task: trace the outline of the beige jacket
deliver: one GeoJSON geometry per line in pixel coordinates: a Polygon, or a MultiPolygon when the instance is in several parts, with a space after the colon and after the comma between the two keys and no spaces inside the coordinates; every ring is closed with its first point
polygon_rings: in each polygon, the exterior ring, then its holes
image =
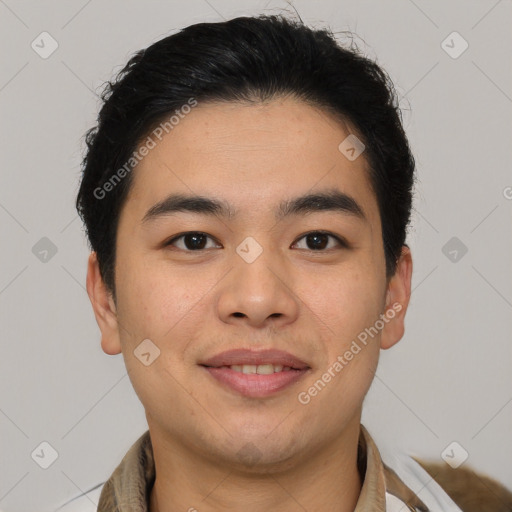
{"type": "MultiPolygon", "coordinates": [[[[382,460],[379,451],[365,427],[361,425],[358,449],[358,469],[364,480],[355,511],[396,512],[418,511],[439,512],[487,512],[501,511],[506,503],[512,503],[512,495],[498,483],[491,480],[470,470],[447,470],[444,463],[428,463],[417,461],[404,453],[388,452],[386,457],[387,465],[382,460]],[[475,501],[475,491],[478,483],[487,493],[479,491],[480,501],[475,501]],[[449,496],[458,501],[460,509],[449,496]]],[[[56,512],[148,512],[149,497],[155,478],[155,469],[150,434],[146,431],[130,449],[107,482],[95,486],[92,490],[73,499],[57,509],[56,512]]]]}

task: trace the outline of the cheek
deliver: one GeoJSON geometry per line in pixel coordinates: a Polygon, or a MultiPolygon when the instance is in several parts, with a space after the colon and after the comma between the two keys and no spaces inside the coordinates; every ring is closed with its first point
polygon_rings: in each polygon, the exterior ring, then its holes
{"type": "Polygon", "coordinates": [[[145,409],[163,417],[172,409],[184,417],[189,413],[189,407],[184,406],[190,401],[189,386],[186,391],[180,383],[184,382],[182,355],[197,326],[197,314],[201,313],[201,303],[198,302],[204,291],[195,286],[194,278],[173,272],[169,265],[133,257],[119,262],[117,267],[119,280],[116,280],[119,306],[118,310],[123,358],[133,387],[145,409]],[[149,365],[145,364],[139,349],[143,340],[149,339],[154,346],[144,341],[144,353],[149,352],[149,365]]]}
{"type": "Polygon", "coordinates": [[[331,375],[325,376],[325,380],[329,380],[329,391],[322,396],[327,403],[338,402],[345,404],[340,410],[349,410],[357,405],[358,401],[365,395],[371,383],[378,361],[380,350],[380,332],[371,329],[382,312],[381,290],[382,286],[374,269],[370,268],[357,268],[353,266],[340,271],[338,279],[331,273],[323,277],[317,275],[311,281],[309,295],[305,294],[307,287],[303,288],[302,295],[308,299],[304,301],[314,314],[316,326],[323,332],[325,356],[323,367],[319,369],[319,376],[330,369],[331,375]]]}
{"type": "Polygon", "coordinates": [[[300,280],[301,284],[300,296],[317,317],[319,326],[325,331],[326,338],[332,341],[331,346],[341,349],[362,331],[374,323],[381,313],[382,303],[381,296],[383,292],[382,285],[374,269],[370,267],[362,268],[355,265],[347,266],[335,274],[331,269],[327,272],[303,275],[300,280]]]}
{"type": "Polygon", "coordinates": [[[181,328],[181,320],[196,308],[200,300],[208,290],[208,280],[203,279],[201,275],[192,271],[184,272],[171,266],[165,261],[133,256],[118,262],[116,269],[117,275],[116,283],[120,307],[118,311],[120,321],[124,322],[129,331],[137,334],[137,337],[161,339],[174,326],[181,328]]]}

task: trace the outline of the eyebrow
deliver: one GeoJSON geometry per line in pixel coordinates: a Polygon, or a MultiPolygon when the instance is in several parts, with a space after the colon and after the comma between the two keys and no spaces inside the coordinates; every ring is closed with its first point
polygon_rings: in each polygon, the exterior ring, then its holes
{"type": "MultiPolygon", "coordinates": [[[[363,208],[359,204],[353,197],[336,189],[330,189],[322,192],[305,195],[282,201],[274,213],[277,220],[296,215],[304,215],[317,212],[331,211],[358,218],[363,221],[367,221],[363,208]]],[[[146,223],[161,217],[171,215],[178,212],[187,212],[230,219],[236,217],[237,212],[225,201],[198,195],[171,194],[148,209],[141,222],[146,223]]]]}

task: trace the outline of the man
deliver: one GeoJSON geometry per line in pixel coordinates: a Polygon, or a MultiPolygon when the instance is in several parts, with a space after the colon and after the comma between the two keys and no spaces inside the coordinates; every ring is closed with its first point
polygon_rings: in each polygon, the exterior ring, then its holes
{"type": "Polygon", "coordinates": [[[108,355],[122,353],[132,384],[145,409],[149,429],[130,450],[110,479],[95,491],[100,512],[247,511],[460,510],[416,462],[404,457],[400,475],[384,464],[368,431],[360,424],[363,401],[374,377],[381,349],[389,349],[401,339],[411,291],[412,256],[405,242],[410,215],[414,166],[391,81],[380,67],[356,51],[340,47],[328,31],[316,30],[280,17],[259,17],[193,25],[137,53],[104,94],[98,125],[88,133],[82,180],[77,202],[93,251],[89,259],[87,289],[101,333],[102,348],[108,355]]]}

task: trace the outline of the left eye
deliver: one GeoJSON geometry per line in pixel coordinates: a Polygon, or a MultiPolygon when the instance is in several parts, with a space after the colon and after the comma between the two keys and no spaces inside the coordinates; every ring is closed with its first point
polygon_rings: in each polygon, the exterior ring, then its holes
{"type": "MultiPolygon", "coordinates": [[[[311,250],[316,251],[333,248],[332,244],[329,245],[330,241],[334,241],[334,247],[339,246],[343,247],[347,247],[347,244],[340,238],[332,234],[327,232],[318,231],[308,233],[300,238],[299,240],[305,240],[306,247],[298,247],[301,249],[311,250]]],[[[295,246],[300,242],[297,242],[293,245],[295,246]]]]}
{"type": "Polygon", "coordinates": [[[170,245],[174,245],[180,249],[190,251],[197,251],[215,247],[215,244],[208,246],[208,239],[213,240],[210,236],[204,233],[200,232],[190,232],[175,237],[167,242],[166,241],[166,246],[170,245]],[[178,244],[177,241],[181,241],[183,243],[178,244]]]}

